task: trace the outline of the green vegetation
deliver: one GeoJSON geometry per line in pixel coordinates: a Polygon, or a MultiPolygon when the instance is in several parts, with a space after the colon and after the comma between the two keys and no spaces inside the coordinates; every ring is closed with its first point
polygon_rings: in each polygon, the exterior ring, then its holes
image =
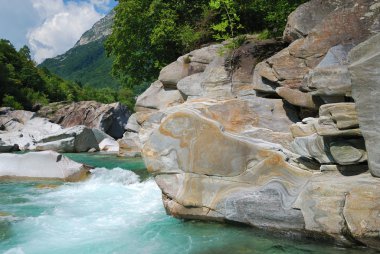
{"type": "Polygon", "coordinates": [[[65,79],[98,88],[110,87],[111,88],[117,88],[120,84],[111,76],[111,72],[113,59],[106,56],[104,46],[104,39],[99,40],[93,41],[86,44],[77,46],[71,49],[64,54],[54,58],[47,59],[38,66],[41,67],[45,67],[54,73],[65,79]]]}
{"type": "Polygon", "coordinates": [[[161,68],[174,60],[179,56],[206,43],[237,37],[232,43],[233,48],[240,43],[245,34],[262,32],[260,38],[266,38],[280,36],[285,26],[288,15],[299,5],[308,0],[274,0],[269,2],[265,0],[194,0],[190,1],[176,0],[119,0],[119,5],[115,8],[116,14],[112,33],[106,41],[106,48],[108,55],[114,56],[113,73],[124,86],[133,89],[137,86],[151,82],[156,78],[161,68]]]}
{"type": "Polygon", "coordinates": [[[93,41],[85,45],[74,47],[62,56],[46,60],[38,69],[31,59],[29,49],[25,46],[17,52],[7,40],[0,40],[0,105],[17,108],[32,109],[34,104],[46,104],[50,102],[67,101],[94,100],[105,103],[119,101],[133,108],[135,95],[140,94],[158,75],[160,69],[174,60],[181,55],[207,43],[229,39],[230,43],[226,45],[225,50],[233,50],[245,41],[245,34],[260,33],[259,38],[263,39],[271,37],[280,36],[285,26],[288,14],[306,0],[274,0],[269,3],[265,0],[194,0],[190,1],[176,0],[119,0],[114,20],[113,31],[104,44],[104,39],[93,41]],[[112,70],[114,78],[110,75],[112,61],[113,66],[112,70]],[[57,74],[69,80],[65,80],[52,73],[57,74]],[[106,58],[105,49],[111,58],[106,58]]]}
{"type": "Polygon", "coordinates": [[[133,92],[129,89],[122,89],[119,91],[109,88],[96,89],[87,85],[83,86],[77,82],[67,81],[50,72],[47,68],[37,68],[35,64],[31,59],[29,49],[25,46],[18,51],[13,46],[9,41],[2,39],[0,41],[0,105],[12,107],[18,109],[24,109],[31,110],[35,104],[46,104],[50,102],[65,101],[70,101],[93,100],[105,103],[110,103],[116,101],[120,101],[132,107],[133,101],[133,92]]]}

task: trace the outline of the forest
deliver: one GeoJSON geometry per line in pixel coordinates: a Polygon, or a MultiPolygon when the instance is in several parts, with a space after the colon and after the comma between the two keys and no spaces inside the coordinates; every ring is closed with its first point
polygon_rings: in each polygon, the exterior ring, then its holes
{"type": "Polygon", "coordinates": [[[108,55],[114,59],[112,73],[120,83],[119,87],[94,88],[90,83],[84,85],[79,82],[65,80],[54,74],[45,68],[39,68],[31,58],[31,54],[29,49],[26,45],[17,51],[9,41],[4,39],[0,40],[0,105],[21,109],[31,110],[36,106],[59,101],[72,101],[93,100],[105,103],[120,101],[133,110],[135,97],[141,93],[157,76],[161,68],[185,53],[209,43],[219,42],[233,38],[230,43],[234,47],[243,42],[245,34],[258,34],[258,38],[264,39],[281,36],[286,23],[287,16],[299,5],[306,0],[273,0],[270,5],[264,0],[194,0],[190,1],[180,0],[119,0],[119,4],[115,7],[116,15],[114,21],[112,33],[105,42],[105,48],[108,55]]]}

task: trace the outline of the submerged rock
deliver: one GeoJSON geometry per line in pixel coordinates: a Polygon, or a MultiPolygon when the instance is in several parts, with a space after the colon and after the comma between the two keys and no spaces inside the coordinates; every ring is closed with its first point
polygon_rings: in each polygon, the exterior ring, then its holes
{"type": "Polygon", "coordinates": [[[20,178],[25,179],[29,178],[48,179],[59,179],[67,181],[77,181],[85,178],[90,168],[82,164],[73,161],[62,155],[52,151],[45,151],[41,152],[32,152],[24,154],[0,154],[0,178],[20,178]]]}

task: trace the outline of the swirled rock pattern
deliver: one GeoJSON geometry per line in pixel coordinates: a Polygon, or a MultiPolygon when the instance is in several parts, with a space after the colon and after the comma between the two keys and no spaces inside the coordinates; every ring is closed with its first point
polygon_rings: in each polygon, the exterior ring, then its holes
{"type": "Polygon", "coordinates": [[[163,202],[167,213],[179,218],[199,219],[242,223],[261,228],[295,232],[308,237],[328,239],[348,245],[359,244],[380,249],[380,182],[378,164],[378,123],[377,114],[379,78],[379,35],[365,41],[379,31],[380,1],[344,0],[328,1],[312,0],[298,8],[290,15],[283,40],[260,41],[254,36],[248,36],[246,42],[237,49],[222,54],[223,44],[203,48],[181,57],[161,71],[159,79],[138,99],[135,113],[128,123],[128,131],[119,142],[121,155],[134,157],[140,150],[149,171],[153,174],[163,194],[163,202]]]}

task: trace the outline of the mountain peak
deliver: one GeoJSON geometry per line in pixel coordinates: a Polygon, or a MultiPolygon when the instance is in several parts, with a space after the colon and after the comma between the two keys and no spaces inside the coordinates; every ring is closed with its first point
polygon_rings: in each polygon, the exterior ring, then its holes
{"type": "Polygon", "coordinates": [[[84,33],[74,46],[74,48],[76,47],[85,45],[91,42],[96,41],[102,39],[106,37],[112,33],[112,29],[113,19],[115,15],[115,11],[113,10],[93,25],[92,28],[84,33]]]}

